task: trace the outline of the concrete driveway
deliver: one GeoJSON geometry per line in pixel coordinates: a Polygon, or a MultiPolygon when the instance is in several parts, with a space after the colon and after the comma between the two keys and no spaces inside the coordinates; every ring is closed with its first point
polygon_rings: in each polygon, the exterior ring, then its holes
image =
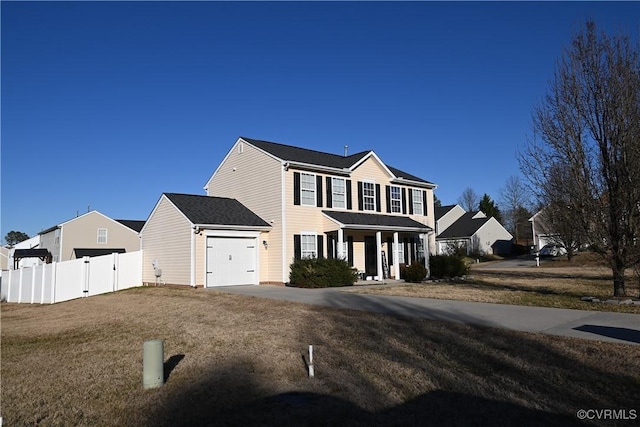
{"type": "Polygon", "coordinates": [[[337,308],[352,309],[387,314],[420,318],[432,320],[449,321],[529,332],[534,332],[596,340],[640,345],[640,315],[590,311],[469,302],[406,297],[367,295],[346,291],[340,288],[308,289],[262,285],[242,286],[216,287],[211,289],[223,292],[254,297],[276,299],[337,308]]]}

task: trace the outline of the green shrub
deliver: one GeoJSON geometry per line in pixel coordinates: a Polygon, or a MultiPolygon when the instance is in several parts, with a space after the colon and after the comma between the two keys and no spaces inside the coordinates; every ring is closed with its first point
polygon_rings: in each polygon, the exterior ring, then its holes
{"type": "Polygon", "coordinates": [[[313,258],[306,258],[293,261],[290,267],[290,274],[289,278],[291,286],[306,288],[318,288],[329,287],[352,286],[357,279],[357,275],[350,267],[347,262],[341,259],[313,258]]]}
{"type": "Polygon", "coordinates": [[[414,263],[404,268],[404,275],[401,274],[401,277],[404,277],[405,281],[415,283],[419,283],[427,277],[427,271],[425,267],[422,263],[414,263]]]}
{"type": "Polygon", "coordinates": [[[432,278],[447,278],[463,276],[469,273],[469,266],[465,261],[464,257],[459,254],[453,254],[449,255],[435,255],[430,257],[430,269],[432,278]]]}

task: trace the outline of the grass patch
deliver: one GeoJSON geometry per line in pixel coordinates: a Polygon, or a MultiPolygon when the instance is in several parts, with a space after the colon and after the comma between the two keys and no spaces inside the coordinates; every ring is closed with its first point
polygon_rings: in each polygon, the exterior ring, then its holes
{"type": "MultiPolygon", "coordinates": [[[[640,305],[621,305],[599,304],[581,301],[582,296],[591,296],[604,300],[610,299],[612,294],[612,282],[610,271],[603,267],[596,267],[568,265],[561,269],[554,263],[546,263],[544,267],[502,269],[490,270],[486,268],[472,270],[471,275],[465,280],[446,281],[388,287],[364,288],[352,290],[359,293],[416,297],[507,304],[615,312],[632,313],[640,314],[640,305]]],[[[627,294],[638,296],[640,292],[637,280],[629,274],[627,285],[627,294]]]]}
{"type": "Polygon", "coordinates": [[[177,426],[200,425],[400,425],[428,423],[450,425],[506,424],[577,425],[576,412],[580,408],[636,408],[640,397],[640,346],[592,341],[382,315],[225,294],[209,290],[140,288],[53,305],[41,306],[2,304],[2,417],[7,425],[98,425],[177,426]],[[142,346],[145,339],[164,339],[166,361],[174,360],[166,385],[156,390],[142,390],[142,346]],[[314,344],[315,379],[308,379],[303,360],[308,344],[314,344]]]}

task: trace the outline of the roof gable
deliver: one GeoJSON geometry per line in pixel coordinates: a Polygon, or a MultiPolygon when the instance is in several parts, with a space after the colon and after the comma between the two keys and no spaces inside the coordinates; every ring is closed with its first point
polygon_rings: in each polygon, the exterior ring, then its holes
{"type": "Polygon", "coordinates": [[[489,218],[477,216],[478,211],[474,211],[472,212],[468,212],[464,214],[450,226],[437,236],[437,239],[470,237],[474,235],[485,223],[489,221],[489,218]]]}
{"type": "Polygon", "coordinates": [[[209,196],[173,193],[162,193],[192,224],[207,225],[218,225],[252,227],[270,227],[270,225],[249,209],[235,199],[209,196]]]}
{"type": "Polygon", "coordinates": [[[434,209],[434,214],[435,220],[439,220],[440,219],[449,212],[457,206],[458,205],[448,205],[444,206],[436,206],[434,209]]]}
{"type": "Polygon", "coordinates": [[[96,210],[93,210],[88,212],[48,228],[38,233],[40,235],[47,234],[72,222],[79,221],[88,218],[86,217],[97,215],[107,220],[116,224],[121,227],[126,227],[128,231],[139,232],[123,223],[119,220],[115,220],[100,212],[96,210]]]}

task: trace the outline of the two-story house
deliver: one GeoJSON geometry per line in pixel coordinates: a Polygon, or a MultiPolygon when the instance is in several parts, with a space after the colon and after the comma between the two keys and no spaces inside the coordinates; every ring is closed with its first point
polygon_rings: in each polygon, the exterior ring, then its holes
{"type": "Polygon", "coordinates": [[[94,210],[39,232],[39,248],[49,250],[54,262],[60,262],[90,256],[97,256],[117,252],[121,253],[140,250],[140,242],[138,234],[145,221],[123,220],[115,220],[97,211],[94,210]]]}
{"type": "Polygon", "coordinates": [[[267,240],[269,255],[266,265],[262,268],[264,282],[287,283],[290,263],[296,258],[313,256],[342,257],[369,278],[400,277],[400,264],[424,262],[430,251],[423,248],[435,249],[433,203],[434,184],[425,180],[387,165],[372,150],[350,155],[339,155],[242,137],[237,140],[204,187],[208,195],[235,198],[271,225],[267,240]]]}
{"type": "Polygon", "coordinates": [[[198,286],[211,286],[235,284],[283,284],[289,281],[290,264],[298,257],[339,257],[345,259],[364,276],[373,279],[400,276],[400,265],[428,261],[429,252],[435,252],[433,197],[434,184],[385,164],[372,150],[350,155],[338,155],[270,142],[241,137],[235,143],[205,185],[207,196],[163,193],[146,222],[141,234],[144,258],[143,282],[198,286]]]}

